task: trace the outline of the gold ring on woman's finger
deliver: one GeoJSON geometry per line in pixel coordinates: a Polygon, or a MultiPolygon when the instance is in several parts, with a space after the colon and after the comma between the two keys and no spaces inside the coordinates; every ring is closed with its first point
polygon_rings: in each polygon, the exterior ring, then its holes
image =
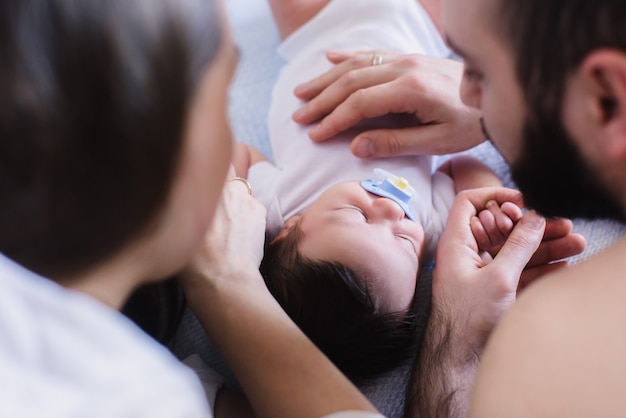
{"type": "Polygon", "coordinates": [[[245,178],[241,177],[235,177],[230,180],[231,181],[238,181],[244,183],[248,191],[249,195],[253,195],[253,191],[252,187],[249,182],[245,178]]]}

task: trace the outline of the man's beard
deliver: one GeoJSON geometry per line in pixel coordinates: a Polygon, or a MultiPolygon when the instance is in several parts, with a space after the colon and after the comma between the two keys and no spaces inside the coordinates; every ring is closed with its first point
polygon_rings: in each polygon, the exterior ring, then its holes
{"type": "Polygon", "coordinates": [[[512,179],[524,195],[524,200],[527,206],[548,217],[557,216],[571,218],[606,218],[624,222],[626,219],[619,201],[608,189],[595,170],[590,168],[558,118],[546,118],[541,122],[533,122],[526,120],[523,130],[521,155],[511,166],[512,179]]]}

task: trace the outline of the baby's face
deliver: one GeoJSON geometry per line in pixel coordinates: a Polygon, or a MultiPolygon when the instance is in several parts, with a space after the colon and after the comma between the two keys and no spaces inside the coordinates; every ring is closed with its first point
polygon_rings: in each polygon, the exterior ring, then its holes
{"type": "Polygon", "coordinates": [[[414,295],[421,252],[423,247],[424,235],[422,226],[408,219],[399,205],[392,200],[374,195],[363,189],[357,181],[349,181],[332,186],[313,202],[302,216],[300,223],[304,236],[299,245],[301,255],[314,260],[321,260],[341,263],[366,280],[378,307],[385,312],[404,310],[409,308],[414,295]]]}

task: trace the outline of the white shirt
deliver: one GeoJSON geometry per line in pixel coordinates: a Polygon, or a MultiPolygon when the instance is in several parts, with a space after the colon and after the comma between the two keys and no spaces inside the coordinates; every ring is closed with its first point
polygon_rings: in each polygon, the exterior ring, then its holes
{"type": "Polygon", "coordinates": [[[36,276],[0,254],[0,417],[65,418],[111,418],[124,417],[133,418],[212,417],[203,389],[195,374],[118,312],[81,293],[65,289],[52,281],[36,276]]]}
{"type": "Polygon", "coordinates": [[[307,133],[310,128],[297,125],[290,117],[303,103],[292,94],[296,86],[321,74],[331,67],[324,54],[329,50],[391,50],[407,53],[419,53],[446,58],[450,53],[429,17],[416,0],[338,0],[331,2],[312,19],[286,39],[279,48],[279,53],[286,61],[274,87],[268,122],[274,162],[257,163],[249,169],[248,178],[254,189],[254,194],[268,209],[267,225],[269,236],[274,237],[282,228],[287,219],[302,212],[324,191],[336,183],[348,180],[361,180],[373,177],[373,169],[379,167],[407,179],[416,192],[411,204],[418,221],[423,226],[427,243],[424,255],[425,261],[432,257],[455,194],[452,179],[440,173],[433,174],[433,158],[426,156],[414,156],[385,159],[359,159],[350,154],[349,143],[354,136],[354,130],[343,133],[328,141],[320,144],[310,141],[307,133]]]}

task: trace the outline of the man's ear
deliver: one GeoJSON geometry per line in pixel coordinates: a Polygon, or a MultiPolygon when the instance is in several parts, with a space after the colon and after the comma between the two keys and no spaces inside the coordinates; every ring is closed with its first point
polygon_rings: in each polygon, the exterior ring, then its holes
{"type": "Polygon", "coordinates": [[[605,150],[612,158],[626,158],[626,51],[611,49],[601,49],[591,53],[584,59],[580,68],[582,76],[588,81],[592,95],[590,102],[590,108],[592,120],[603,133],[605,150]]]}
{"type": "Polygon", "coordinates": [[[303,215],[295,215],[287,220],[284,226],[276,237],[271,241],[270,246],[285,239],[298,224],[302,216],[303,215]]]}

